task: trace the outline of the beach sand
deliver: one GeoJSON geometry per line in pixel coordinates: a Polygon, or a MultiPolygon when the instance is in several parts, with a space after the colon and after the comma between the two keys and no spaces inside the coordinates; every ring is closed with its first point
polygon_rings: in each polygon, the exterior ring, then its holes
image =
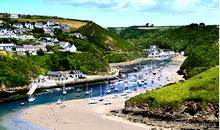
{"type": "MultiPolygon", "coordinates": [[[[142,89],[135,92],[131,93],[126,96],[122,96],[119,93],[116,98],[114,95],[110,95],[106,96],[107,100],[111,100],[111,105],[104,105],[103,102],[99,102],[96,104],[88,104],[89,99],[72,100],[63,102],[62,104],[58,105],[55,103],[36,106],[26,109],[22,113],[22,118],[42,127],[54,130],[147,130],[152,128],[152,126],[148,126],[143,124],[131,122],[119,117],[107,116],[106,114],[110,112],[111,110],[122,109],[126,100],[130,97],[137,95],[146,91],[146,90],[142,89]]],[[[172,80],[170,81],[175,82],[183,78],[176,73],[185,58],[181,56],[173,59],[172,64],[167,66],[161,73],[167,76],[172,80]]],[[[99,96],[95,99],[98,100],[99,96]]],[[[159,70],[153,70],[157,72],[159,70]]]]}

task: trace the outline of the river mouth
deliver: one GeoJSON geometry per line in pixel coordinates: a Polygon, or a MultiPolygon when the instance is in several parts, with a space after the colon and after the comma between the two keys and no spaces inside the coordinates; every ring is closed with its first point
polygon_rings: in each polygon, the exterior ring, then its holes
{"type": "MultiPolygon", "coordinates": [[[[123,88],[124,84],[124,80],[128,80],[129,82],[128,83],[129,89],[136,89],[134,88],[143,89],[136,83],[138,82],[130,82],[134,74],[138,75],[150,70],[150,69],[154,69],[159,68],[159,67],[168,65],[171,62],[166,60],[167,61],[162,61],[150,64],[149,63],[144,65],[136,71],[129,71],[124,73],[127,75],[123,80],[119,81],[113,81],[112,83],[108,84],[96,84],[85,86],[87,85],[81,86],[82,90],[81,92],[77,92],[77,89],[73,87],[69,87],[67,88],[67,92],[66,96],[62,95],[62,90],[57,88],[48,90],[45,92],[39,93],[35,95],[36,99],[34,102],[29,103],[28,104],[27,99],[19,99],[19,100],[2,103],[0,105],[0,130],[4,130],[9,129],[7,130],[21,129],[21,130],[25,129],[40,130],[38,129],[46,130],[43,128],[41,128],[21,119],[19,115],[21,111],[25,109],[36,105],[52,103],[56,102],[59,99],[66,101],[64,100],[72,100],[86,98],[90,98],[88,97],[90,96],[85,94],[86,91],[91,89],[92,87],[93,92],[93,96],[96,97],[101,95],[102,97],[105,93],[105,90],[110,88],[107,87],[114,84],[118,87],[118,91],[112,91],[111,95],[112,94],[122,93],[124,90],[123,88]],[[25,106],[20,106],[20,105],[23,101],[24,105],[25,106]]],[[[153,89],[163,84],[163,81],[160,81],[160,83],[154,83],[149,86],[149,89],[153,89]]],[[[152,83],[149,79],[148,84],[152,83]]],[[[131,68],[134,67],[133,65],[131,68]]]]}

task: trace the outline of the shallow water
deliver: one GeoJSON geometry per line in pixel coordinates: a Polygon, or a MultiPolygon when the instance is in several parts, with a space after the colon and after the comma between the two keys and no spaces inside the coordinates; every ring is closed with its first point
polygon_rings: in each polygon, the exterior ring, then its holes
{"type": "MultiPolygon", "coordinates": [[[[62,95],[62,90],[55,89],[35,95],[36,100],[33,102],[29,103],[28,104],[27,99],[22,99],[5,103],[1,103],[0,106],[0,130],[28,130],[26,129],[33,130],[45,130],[45,129],[38,126],[36,126],[31,123],[20,118],[20,115],[21,111],[29,107],[42,104],[53,103],[60,99],[65,101],[66,100],[71,100],[85,98],[90,98],[88,97],[90,96],[85,94],[86,91],[91,89],[92,87],[92,96],[96,97],[97,96],[104,96],[107,89],[110,89],[109,85],[110,86],[115,85],[118,89],[118,91],[114,91],[113,89],[111,94],[119,93],[123,93],[125,84],[123,81],[116,81],[116,82],[108,84],[88,85],[89,86],[84,85],[82,88],[82,92],[78,93],[76,88],[72,87],[68,87],[66,91],[67,91],[67,95],[62,95]],[[26,104],[24,106],[20,106],[21,105],[19,104],[23,102],[26,104]],[[76,95],[80,94],[80,96],[76,95]],[[101,87],[101,92],[100,90],[101,87]]],[[[131,82],[134,77],[134,75],[142,75],[146,72],[147,72],[151,69],[155,68],[159,68],[160,66],[164,66],[170,63],[170,60],[167,60],[163,61],[159,62],[161,63],[152,64],[143,66],[143,68],[137,72],[129,73],[127,73],[127,77],[122,80],[128,80],[128,85],[129,89],[134,90],[134,88],[139,89],[143,89],[143,85],[142,87],[138,85],[136,81],[135,82],[131,82]]],[[[156,82],[152,83],[151,84],[151,79],[147,79],[147,86],[149,90],[153,89],[165,83],[166,82],[165,78],[159,81],[153,80],[156,82]]]]}

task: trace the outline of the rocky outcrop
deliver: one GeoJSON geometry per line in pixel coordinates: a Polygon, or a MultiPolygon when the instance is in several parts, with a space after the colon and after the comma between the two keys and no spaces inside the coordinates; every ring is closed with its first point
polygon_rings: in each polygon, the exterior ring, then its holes
{"type": "Polygon", "coordinates": [[[188,128],[193,129],[214,129],[219,127],[219,105],[215,105],[210,103],[204,106],[200,104],[202,103],[196,102],[188,101],[184,103],[183,104],[183,105],[177,108],[172,108],[174,107],[169,106],[162,108],[158,108],[150,109],[148,105],[149,104],[142,104],[141,106],[127,107],[121,110],[112,111],[111,114],[117,116],[122,117],[134,122],[138,122],[143,123],[148,125],[159,126],[166,128],[187,129],[189,125],[190,127],[188,128]]]}

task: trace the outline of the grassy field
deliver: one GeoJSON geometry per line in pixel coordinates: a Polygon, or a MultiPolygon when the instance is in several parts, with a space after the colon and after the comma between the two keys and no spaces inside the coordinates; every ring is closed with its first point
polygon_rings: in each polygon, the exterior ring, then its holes
{"type": "Polygon", "coordinates": [[[214,104],[218,104],[219,102],[219,67],[215,67],[203,72],[198,75],[187,80],[183,82],[171,85],[158,89],[152,91],[148,93],[138,95],[126,101],[126,106],[131,106],[140,105],[145,103],[149,103],[150,108],[170,106],[177,107],[182,103],[186,101],[196,101],[200,102],[204,105],[208,103],[209,102],[214,104]]]}
{"type": "Polygon", "coordinates": [[[87,23],[86,21],[76,20],[65,19],[57,18],[42,18],[36,17],[33,17],[29,18],[19,18],[15,20],[18,20],[20,22],[25,22],[29,21],[30,22],[39,22],[37,21],[47,22],[49,20],[54,20],[58,22],[60,24],[66,24],[72,28],[79,28],[87,24],[87,23]]]}

